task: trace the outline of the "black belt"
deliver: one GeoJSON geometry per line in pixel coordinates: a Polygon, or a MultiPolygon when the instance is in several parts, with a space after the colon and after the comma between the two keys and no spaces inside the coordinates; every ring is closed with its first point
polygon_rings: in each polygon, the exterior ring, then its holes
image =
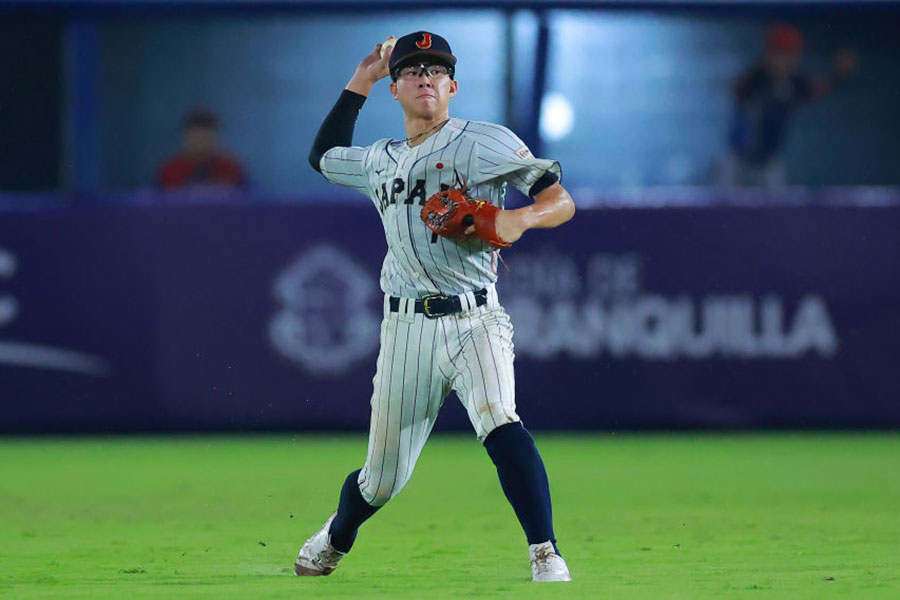
{"type": "MultiPolygon", "coordinates": [[[[428,318],[436,318],[450,314],[459,313],[463,311],[462,303],[459,296],[430,295],[424,298],[415,300],[414,309],[414,313],[422,313],[428,318]]],[[[477,307],[484,306],[487,302],[487,289],[482,289],[474,292],[475,302],[477,307]]],[[[391,312],[399,312],[400,303],[401,299],[397,297],[389,297],[389,303],[391,312]]]]}

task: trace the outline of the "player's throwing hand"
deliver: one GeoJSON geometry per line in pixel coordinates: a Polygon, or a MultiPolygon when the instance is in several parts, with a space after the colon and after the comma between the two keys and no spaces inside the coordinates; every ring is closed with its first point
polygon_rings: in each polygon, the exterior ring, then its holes
{"type": "Polygon", "coordinates": [[[346,89],[368,96],[372,86],[379,80],[389,76],[389,63],[391,55],[393,51],[393,46],[388,45],[382,55],[382,44],[380,43],[375,46],[373,51],[369,54],[359,63],[353,76],[348,84],[346,89]]]}

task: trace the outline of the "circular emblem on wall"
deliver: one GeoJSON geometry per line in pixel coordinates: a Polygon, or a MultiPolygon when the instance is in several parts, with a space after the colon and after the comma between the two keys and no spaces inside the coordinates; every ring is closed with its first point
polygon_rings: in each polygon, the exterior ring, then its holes
{"type": "Polygon", "coordinates": [[[319,245],[305,252],[279,275],[274,284],[273,294],[282,306],[271,320],[269,326],[269,338],[275,349],[282,355],[300,364],[311,372],[319,374],[339,374],[347,371],[354,362],[368,356],[378,345],[380,314],[375,314],[371,307],[372,296],[377,292],[377,286],[371,276],[345,253],[331,245],[319,245]]]}

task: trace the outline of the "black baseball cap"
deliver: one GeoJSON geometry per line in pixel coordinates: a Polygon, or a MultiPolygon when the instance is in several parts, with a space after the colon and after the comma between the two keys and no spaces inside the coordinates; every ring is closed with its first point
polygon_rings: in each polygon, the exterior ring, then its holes
{"type": "Polygon", "coordinates": [[[419,31],[402,36],[397,40],[389,61],[389,68],[392,79],[396,80],[397,71],[406,64],[424,58],[432,58],[447,65],[451,71],[451,78],[457,59],[453,54],[448,42],[440,35],[424,31],[419,31]]]}

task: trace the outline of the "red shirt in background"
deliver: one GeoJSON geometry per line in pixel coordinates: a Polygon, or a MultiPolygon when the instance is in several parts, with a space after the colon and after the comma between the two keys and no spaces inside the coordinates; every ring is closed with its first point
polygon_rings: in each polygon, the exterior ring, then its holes
{"type": "Polygon", "coordinates": [[[246,185],[246,180],[243,167],[236,159],[224,153],[220,153],[209,160],[202,162],[192,157],[184,155],[175,156],[162,165],[158,172],[157,183],[161,188],[174,188],[195,185],[212,185],[234,187],[240,187],[246,185]]]}

